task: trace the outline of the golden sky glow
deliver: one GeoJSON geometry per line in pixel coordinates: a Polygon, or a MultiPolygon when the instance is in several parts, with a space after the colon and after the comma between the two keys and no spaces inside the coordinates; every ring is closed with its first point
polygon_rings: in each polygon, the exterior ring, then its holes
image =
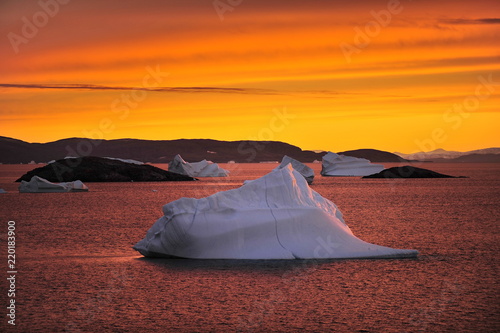
{"type": "Polygon", "coordinates": [[[410,152],[440,148],[461,151],[500,146],[498,126],[500,122],[500,3],[496,1],[430,1],[426,0],[354,1],[319,0],[315,1],[239,0],[132,1],[52,0],[28,1],[7,0],[0,4],[0,135],[32,142],[46,142],[68,137],[140,138],[147,139],[208,138],[224,140],[260,139],[285,141],[305,149],[342,150],[365,148],[410,152]],[[276,127],[276,114],[286,114],[287,118],[276,127]]]}

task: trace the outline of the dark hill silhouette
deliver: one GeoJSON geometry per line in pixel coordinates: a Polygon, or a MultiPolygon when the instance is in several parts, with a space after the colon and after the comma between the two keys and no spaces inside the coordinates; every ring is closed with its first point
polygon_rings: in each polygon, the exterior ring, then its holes
{"type": "MultiPolygon", "coordinates": [[[[113,157],[125,159],[131,159],[153,163],[168,163],[179,153],[187,162],[195,162],[205,159],[218,163],[225,163],[232,160],[239,163],[254,163],[268,161],[280,161],[285,154],[303,163],[309,163],[315,160],[321,161],[322,157],[327,152],[319,152],[304,150],[296,146],[276,141],[222,141],[207,139],[150,140],[131,139],[97,140],[82,138],[69,138],[47,143],[30,143],[15,139],[0,136],[0,163],[10,164],[35,162],[42,163],[63,158],[67,156],[86,156],[113,157]]],[[[358,149],[338,153],[350,156],[365,158],[373,162],[409,162],[393,153],[372,149],[358,149]]]]}
{"type": "Polygon", "coordinates": [[[404,159],[397,155],[389,152],[372,149],[360,149],[356,150],[351,150],[337,153],[340,154],[360,158],[364,158],[369,160],[372,162],[409,162],[409,160],[404,159]]]}
{"type": "Polygon", "coordinates": [[[295,146],[286,143],[273,141],[223,141],[204,139],[159,140],[120,139],[114,140],[94,140],[82,138],[71,138],[45,143],[30,143],[0,136],[0,163],[28,163],[33,160],[42,163],[63,158],[67,156],[85,156],[116,157],[154,163],[167,163],[180,153],[187,162],[194,162],[205,159],[220,163],[224,163],[232,160],[242,163],[247,162],[280,161],[285,154],[302,162],[311,162],[316,159],[321,160],[322,153],[318,153],[311,151],[305,151],[295,146]]]}
{"type": "Polygon", "coordinates": [[[149,165],[140,165],[128,163],[121,161],[98,157],[89,156],[87,157],[61,159],[42,167],[37,168],[28,172],[15,181],[28,181],[34,176],[38,176],[52,182],[67,182],[79,180],[83,182],[117,182],[140,181],[191,181],[196,179],[191,177],[171,172],[149,165]]]}

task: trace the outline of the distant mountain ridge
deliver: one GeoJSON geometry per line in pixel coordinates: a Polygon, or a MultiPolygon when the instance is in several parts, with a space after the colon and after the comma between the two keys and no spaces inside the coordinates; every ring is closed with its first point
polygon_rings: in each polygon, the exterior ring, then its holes
{"type": "Polygon", "coordinates": [[[450,159],[438,158],[440,159],[433,159],[432,162],[440,162],[444,163],[448,162],[453,163],[500,163],[500,154],[467,154],[469,155],[465,155],[450,159]]]}
{"type": "Polygon", "coordinates": [[[45,143],[30,143],[10,138],[0,137],[0,163],[28,163],[33,161],[42,163],[63,158],[67,156],[84,156],[115,157],[136,160],[153,163],[168,163],[179,153],[187,161],[197,161],[205,159],[220,163],[224,163],[232,160],[236,162],[257,162],[281,160],[284,154],[299,160],[310,162],[316,159],[321,159],[322,154],[303,150],[298,147],[281,142],[271,141],[222,141],[207,139],[149,140],[132,139],[98,140],[83,138],[71,138],[45,143]]]}
{"type": "MultiPolygon", "coordinates": [[[[42,163],[63,158],[67,156],[90,156],[123,158],[153,163],[168,163],[179,153],[186,161],[193,162],[205,159],[220,163],[231,161],[242,163],[254,163],[270,161],[280,161],[285,154],[304,163],[309,163],[315,160],[321,161],[324,151],[309,151],[283,142],[273,141],[221,141],[209,139],[148,140],[133,139],[95,140],[84,138],[68,138],[46,143],[30,143],[20,140],[0,136],[0,163],[8,164],[27,163],[31,162],[42,163]]],[[[402,158],[392,153],[371,149],[344,151],[339,154],[365,158],[373,162],[405,162],[402,158]]]]}
{"type": "Polygon", "coordinates": [[[407,154],[395,152],[395,154],[403,158],[415,160],[429,161],[438,162],[500,162],[500,148],[494,147],[492,148],[481,149],[464,152],[453,151],[449,151],[442,149],[437,149],[432,151],[426,152],[422,152],[407,154]]]}

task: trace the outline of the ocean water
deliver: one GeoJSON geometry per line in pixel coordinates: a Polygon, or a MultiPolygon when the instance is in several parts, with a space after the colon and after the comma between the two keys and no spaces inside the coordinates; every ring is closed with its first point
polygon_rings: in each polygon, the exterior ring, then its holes
{"type": "Polygon", "coordinates": [[[19,194],[15,179],[35,166],[23,165],[0,165],[0,187],[10,192],[0,195],[1,272],[0,276],[2,315],[0,331],[9,332],[344,332],[500,332],[499,289],[499,232],[500,164],[433,164],[422,166],[439,172],[470,177],[457,179],[408,179],[400,180],[319,177],[320,164],[310,164],[317,173],[312,188],[338,205],[353,233],[365,241],[390,247],[418,249],[420,253],[417,259],[385,260],[305,260],[283,261],[148,259],[142,257],[131,248],[160,216],[163,204],[182,197],[201,197],[240,186],[244,180],[257,178],[274,168],[275,164],[230,164],[222,166],[233,171],[231,177],[206,179],[195,182],[133,183],[88,183],[89,193],[19,194]],[[9,220],[15,221],[16,241],[15,326],[8,324],[8,304],[7,229],[9,220]]]}

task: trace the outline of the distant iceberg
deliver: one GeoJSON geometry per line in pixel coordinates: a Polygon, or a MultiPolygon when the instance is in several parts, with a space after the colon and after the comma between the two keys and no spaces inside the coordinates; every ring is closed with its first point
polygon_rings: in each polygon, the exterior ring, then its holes
{"type": "Polygon", "coordinates": [[[380,172],[384,169],[384,166],[379,164],[372,164],[368,159],[352,157],[352,156],[339,155],[331,152],[328,152],[322,159],[322,165],[321,176],[365,176],[380,172]]]}
{"type": "Polygon", "coordinates": [[[312,183],[314,179],[314,170],[302,163],[286,155],[285,155],[282,160],[280,165],[276,168],[280,169],[285,167],[289,164],[305,178],[308,184],[312,184],[312,183]]]}
{"type": "Polygon", "coordinates": [[[19,186],[19,193],[41,193],[64,192],[79,192],[88,191],[88,187],[79,180],[70,182],[57,183],[53,183],[43,178],[37,176],[33,176],[30,181],[21,181],[21,184],[19,186]]]}
{"type": "Polygon", "coordinates": [[[192,177],[225,177],[229,175],[229,171],[226,170],[219,167],[217,163],[205,160],[205,159],[199,162],[190,163],[186,162],[178,153],[168,166],[168,170],[179,174],[186,175],[192,177]]]}
{"type": "Polygon", "coordinates": [[[0,194],[2,194],[9,193],[3,189],[0,188],[0,194]]]}
{"type": "Polygon", "coordinates": [[[179,199],[163,206],[164,216],[157,220],[143,239],[132,247],[146,257],[174,257],[200,259],[315,259],[338,258],[396,258],[417,256],[418,251],[397,249],[367,243],[355,237],[343,220],[341,213],[335,205],[310,188],[302,175],[293,169],[291,165],[287,165],[236,189],[220,192],[202,199],[186,198],[179,199]]]}

